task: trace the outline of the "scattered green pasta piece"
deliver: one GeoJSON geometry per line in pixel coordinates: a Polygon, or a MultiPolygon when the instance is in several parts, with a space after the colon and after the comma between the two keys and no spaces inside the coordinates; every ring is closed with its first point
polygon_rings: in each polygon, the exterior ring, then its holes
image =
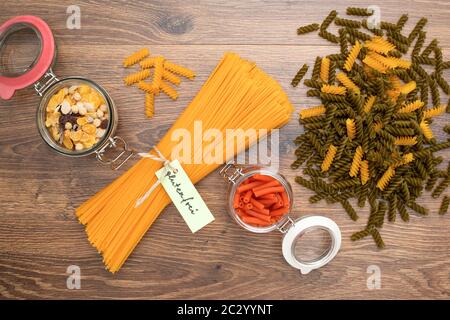
{"type": "Polygon", "coordinates": [[[321,25],[320,26],[320,30],[326,30],[333,21],[337,15],[337,11],[334,10],[333,9],[323,21],[321,25]]]}
{"type": "Polygon", "coordinates": [[[304,64],[299,70],[293,79],[291,83],[293,87],[296,87],[300,82],[305,75],[308,70],[308,65],[304,64]]]}
{"type": "Polygon", "coordinates": [[[444,198],[442,200],[440,208],[438,213],[441,215],[447,214],[449,206],[450,202],[450,197],[448,196],[444,196],[444,198]]]}
{"type": "Polygon", "coordinates": [[[300,35],[312,32],[319,30],[319,24],[315,23],[310,24],[305,26],[302,26],[297,29],[297,34],[300,35]]]}

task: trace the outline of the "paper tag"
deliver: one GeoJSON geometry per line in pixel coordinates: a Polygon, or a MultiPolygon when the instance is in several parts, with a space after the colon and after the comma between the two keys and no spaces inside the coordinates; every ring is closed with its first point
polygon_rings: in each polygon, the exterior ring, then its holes
{"type": "Polygon", "coordinates": [[[155,173],[161,184],[184,219],[193,234],[214,220],[214,217],[208,208],[182,167],[178,160],[173,160],[167,168],[162,168],[155,173]]]}

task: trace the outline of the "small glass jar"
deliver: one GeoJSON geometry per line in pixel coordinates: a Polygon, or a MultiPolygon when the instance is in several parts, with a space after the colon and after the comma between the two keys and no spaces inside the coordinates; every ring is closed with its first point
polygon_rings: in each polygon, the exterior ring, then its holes
{"type": "Polygon", "coordinates": [[[0,97],[4,99],[10,99],[15,91],[26,87],[33,86],[37,94],[42,97],[37,108],[36,119],[38,130],[45,143],[54,151],[62,155],[70,157],[81,157],[96,154],[96,159],[105,164],[109,164],[114,171],[119,168],[134,154],[122,138],[115,135],[118,124],[118,113],[112,98],[104,88],[92,80],[82,77],[67,77],[60,80],[51,69],[56,62],[57,50],[53,35],[48,25],[40,18],[33,16],[19,16],[6,21],[0,28],[0,52],[6,45],[9,37],[25,29],[31,29],[38,39],[38,54],[31,64],[20,72],[0,72],[0,97]],[[46,117],[46,109],[50,99],[55,94],[62,88],[84,84],[101,94],[107,108],[108,120],[104,135],[93,145],[83,150],[69,150],[53,139],[45,125],[46,117]]]}
{"type": "Polygon", "coordinates": [[[293,208],[292,207],[293,201],[293,194],[291,185],[289,183],[282,175],[267,168],[258,166],[249,166],[245,167],[241,167],[241,173],[234,183],[229,183],[229,189],[227,193],[227,198],[228,212],[231,216],[240,226],[249,231],[256,233],[265,233],[270,232],[277,229],[279,225],[283,223],[283,219],[269,226],[261,227],[253,226],[244,222],[239,216],[233,206],[233,200],[237,189],[241,184],[245,180],[256,174],[270,176],[277,180],[285,190],[287,194],[289,202],[289,209],[293,208]]]}
{"type": "Polygon", "coordinates": [[[244,229],[254,233],[266,233],[277,230],[283,234],[282,251],[285,260],[293,267],[300,270],[301,274],[306,274],[313,270],[321,267],[325,265],[333,259],[339,250],[341,243],[341,236],[340,229],[334,221],[324,216],[307,216],[294,220],[291,216],[291,212],[293,208],[293,194],[291,186],[287,180],[280,174],[267,167],[259,166],[242,166],[231,163],[227,163],[219,172],[229,184],[227,195],[227,209],[230,216],[244,229]],[[284,189],[288,197],[289,205],[289,209],[287,213],[283,215],[281,219],[269,226],[259,227],[248,224],[243,221],[236,212],[233,203],[237,189],[241,183],[255,174],[270,176],[278,181],[284,189]],[[301,237],[309,232],[318,229],[325,231],[329,234],[331,240],[328,249],[314,259],[305,261],[300,258],[296,252],[296,247],[301,237]]]}

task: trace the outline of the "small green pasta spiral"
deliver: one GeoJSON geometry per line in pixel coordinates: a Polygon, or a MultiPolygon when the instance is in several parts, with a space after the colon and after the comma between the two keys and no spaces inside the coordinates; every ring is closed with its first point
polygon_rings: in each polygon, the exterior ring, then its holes
{"type": "Polygon", "coordinates": [[[345,28],[341,28],[340,30],[339,28],[339,37],[340,51],[342,55],[347,56],[348,54],[348,46],[346,36],[347,32],[346,32],[345,28]]]}
{"type": "Polygon", "coordinates": [[[450,182],[450,177],[446,177],[439,183],[433,191],[432,193],[432,197],[434,198],[438,198],[445,190],[448,186],[450,182]]]}
{"type": "Polygon", "coordinates": [[[413,210],[421,215],[428,215],[428,209],[427,209],[413,201],[409,201],[408,203],[407,201],[407,206],[413,210]]]}
{"type": "Polygon", "coordinates": [[[390,197],[388,208],[388,221],[393,222],[395,221],[396,214],[397,208],[397,197],[395,194],[390,197]]]}
{"type": "Polygon", "coordinates": [[[321,95],[321,91],[318,89],[311,89],[307,91],[307,96],[310,97],[319,96],[321,95]]]}
{"type": "Polygon", "coordinates": [[[307,79],[305,80],[304,81],[304,85],[308,86],[308,87],[316,89],[320,89],[323,85],[324,84],[320,81],[311,79],[307,79]]]}
{"type": "Polygon", "coordinates": [[[353,221],[356,221],[358,218],[358,216],[356,212],[352,206],[348,201],[349,200],[342,200],[341,203],[343,207],[349,216],[353,221]]]}
{"type": "Polygon", "coordinates": [[[388,36],[387,38],[389,42],[390,42],[395,45],[395,46],[398,50],[399,51],[405,55],[408,50],[409,46],[396,39],[391,36],[388,36]]]}
{"type": "Polygon", "coordinates": [[[449,206],[450,202],[450,197],[448,196],[444,196],[444,198],[442,200],[441,205],[439,211],[439,215],[443,215],[447,213],[448,211],[449,206]]]}
{"type": "Polygon", "coordinates": [[[349,7],[345,9],[347,10],[346,11],[347,15],[364,16],[370,16],[373,14],[372,10],[367,9],[367,8],[349,7]]]}
{"type": "Polygon", "coordinates": [[[383,241],[381,236],[379,232],[376,228],[372,228],[374,229],[371,229],[371,234],[378,248],[380,248],[380,249],[385,247],[384,241],[383,241]]]}
{"type": "Polygon", "coordinates": [[[329,41],[330,42],[335,43],[339,43],[339,37],[331,33],[326,30],[322,30],[319,32],[319,36],[329,41]]]}
{"type": "Polygon", "coordinates": [[[409,220],[409,215],[403,202],[399,201],[397,201],[397,209],[399,213],[401,218],[404,222],[408,222],[409,220]]]}
{"type": "Polygon", "coordinates": [[[409,46],[410,43],[408,38],[402,35],[400,32],[396,31],[388,31],[388,35],[393,39],[394,39],[398,42],[403,44],[409,46]]]}
{"type": "Polygon", "coordinates": [[[315,61],[312,73],[312,80],[317,80],[319,77],[321,65],[321,61],[322,59],[318,56],[315,61]]]}
{"type": "Polygon", "coordinates": [[[438,179],[438,176],[435,172],[431,173],[427,181],[425,188],[427,191],[431,191],[436,183],[438,179]]]}
{"type": "Polygon", "coordinates": [[[437,76],[436,74],[436,80],[440,87],[441,87],[445,94],[450,94],[450,87],[448,83],[442,76],[437,76]]]}
{"type": "Polygon", "coordinates": [[[347,33],[352,36],[358,39],[360,39],[364,41],[367,41],[371,39],[372,37],[368,34],[357,30],[353,28],[346,28],[347,33]]]}
{"type": "Polygon", "coordinates": [[[404,14],[400,16],[399,20],[398,20],[396,25],[397,25],[398,30],[402,29],[408,20],[408,18],[409,18],[407,14],[404,14]]]}
{"type": "Polygon", "coordinates": [[[409,43],[410,43],[418,36],[419,32],[423,29],[426,24],[428,20],[424,17],[422,17],[417,23],[411,32],[408,37],[409,43]]]}
{"type": "Polygon", "coordinates": [[[428,82],[430,89],[432,98],[433,106],[439,106],[440,104],[440,94],[436,79],[435,77],[428,77],[428,82]]]}
{"type": "Polygon", "coordinates": [[[434,51],[435,53],[435,58],[436,62],[435,69],[435,73],[437,76],[441,76],[442,75],[443,67],[443,60],[442,51],[439,47],[435,47],[434,51]]]}
{"type": "Polygon", "coordinates": [[[307,72],[308,71],[308,67],[305,63],[299,70],[293,79],[291,83],[293,87],[297,87],[300,82],[303,78],[307,72]]]}
{"type": "Polygon", "coordinates": [[[319,30],[319,24],[315,23],[313,23],[311,24],[299,27],[297,30],[297,34],[300,35],[312,32],[319,30]]]}
{"type": "Polygon", "coordinates": [[[366,185],[360,187],[358,193],[358,200],[357,202],[359,207],[361,207],[361,208],[365,206],[365,202],[367,197],[368,189],[368,184],[364,184],[366,185]]]}
{"type": "Polygon", "coordinates": [[[320,30],[326,30],[336,17],[337,16],[337,12],[336,10],[332,10],[328,15],[323,21],[321,25],[320,26],[320,30]]]}
{"type": "Polygon", "coordinates": [[[411,55],[414,57],[418,57],[423,46],[426,38],[426,32],[424,31],[420,31],[418,35],[418,38],[414,47],[411,55]]]}
{"type": "Polygon", "coordinates": [[[383,29],[390,31],[397,31],[399,29],[397,25],[397,24],[392,23],[384,21],[381,21],[380,24],[380,28],[383,29]]]}
{"type": "Polygon", "coordinates": [[[347,19],[336,17],[334,21],[336,25],[341,26],[352,28],[360,28],[361,26],[361,22],[359,21],[348,19],[347,19]]]}
{"type": "Polygon", "coordinates": [[[346,98],[344,96],[332,94],[326,93],[321,92],[320,95],[321,100],[323,101],[340,102],[346,102],[346,98]]]}
{"type": "MultiPolygon", "coordinates": [[[[418,55],[416,55],[412,57],[413,63],[429,65],[435,65],[436,63],[436,59],[420,55],[416,54],[418,55]]],[[[419,50],[420,52],[420,49],[419,50]]]]}
{"type": "Polygon", "coordinates": [[[423,51],[421,55],[421,56],[426,57],[427,57],[431,54],[435,47],[437,47],[438,43],[438,41],[437,39],[433,39],[429,44],[423,51]]]}
{"type": "Polygon", "coordinates": [[[450,134],[450,125],[446,125],[443,129],[443,131],[447,133],[448,134],[450,134]]]}
{"type": "Polygon", "coordinates": [[[354,241],[360,240],[370,235],[371,233],[369,229],[365,229],[360,231],[359,231],[353,234],[352,233],[351,240],[354,241]]]}

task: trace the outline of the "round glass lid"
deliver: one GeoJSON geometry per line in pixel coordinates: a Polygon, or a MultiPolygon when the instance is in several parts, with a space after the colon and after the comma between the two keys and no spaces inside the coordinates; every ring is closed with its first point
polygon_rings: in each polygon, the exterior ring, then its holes
{"type": "Polygon", "coordinates": [[[9,99],[13,96],[15,91],[32,85],[44,76],[50,69],[54,61],[56,50],[53,35],[49,27],[41,18],[33,16],[19,16],[8,20],[0,26],[0,98],[5,99],[9,99]]]}
{"type": "Polygon", "coordinates": [[[14,25],[5,32],[0,35],[0,74],[3,76],[13,78],[24,74],[31,70],[36,63],[41,53],[41,41],[39,33],[30,25],[20,23],[14,25]]]}
{"type": "Polygon", "coordinates": [[[292,222],[291,226],[287,231],[284,237],[282,247],[283,255],[287,262],[293,267],[300,270],[302,274],[306,274],[313,270],[321,267],[325,265],[333,259],[339,250],[341,243],[341,233],[339,228],[333,220],[322,216],[308,216],[292,222]]]}

